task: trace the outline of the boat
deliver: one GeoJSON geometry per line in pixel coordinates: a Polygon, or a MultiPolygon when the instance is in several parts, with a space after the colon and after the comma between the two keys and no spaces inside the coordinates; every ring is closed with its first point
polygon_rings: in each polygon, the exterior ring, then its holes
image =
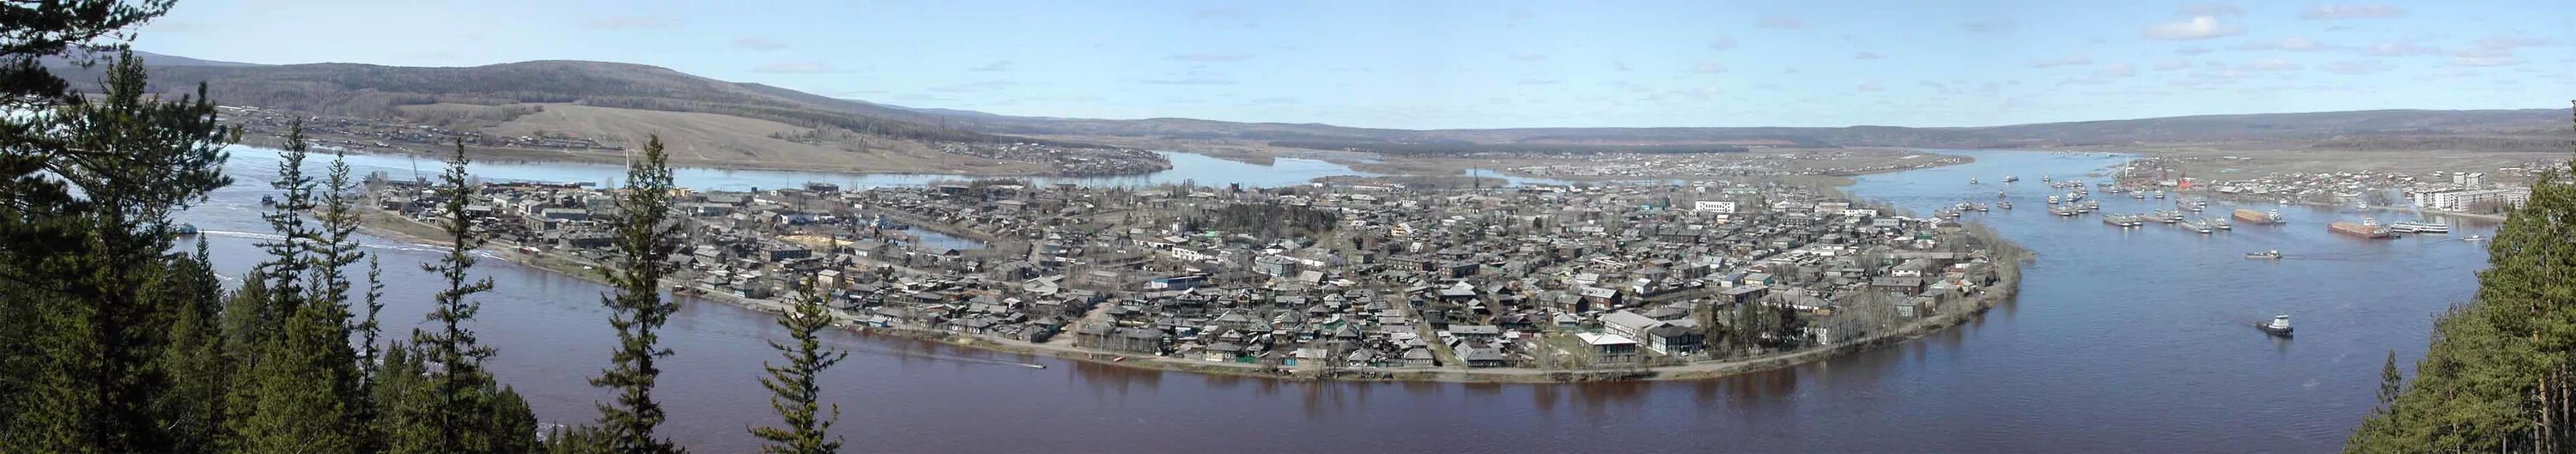
{"type": "Polygon", "coordinates": [[[194,237],[199,234],[199,230],[192,224],[183,224],[176,225],[173,230],[173,234],[177,237],[185,238],[190,237],[194,237]]]}
{"type": "Polygon", "coordinates": [[[2483,241],[2487,240],[2487,238],[2477,235],[2471,235],[2460,239],[2463,241],[2470,242],[2476,242],[2483,241]]]}
{"type": "Polygon", "coordinates": [[[2046,182],[2047,182],[2051,181],[2051,177],[2047,176],[2043,176],[2041,181],[2046,182]]]}
{"type": "Polygon", "coordinates": [[[2219,230],[2232,230],[2232,223],[2224,218],[2217,219],[2209,219],[2211,226],[2219,230]]]}
{"type": "Polygon", "coordinates": [[[2238,220],[2258,224],[2277,224],[2282,222],[2282,217],[2277,209],[2273,210],[2268,213],[2255,211],[2251,209],[2240,208],[2233,211],[2233,217],[2238,220]]]}
{"type": "Polygon", "coordinates": [[[2124,228],[2129,226],[2128,221],[2129,216],[2113,214],[2114,215],[2107,215],[2102,217],[2102,222],[2107,225],[2124,228]]]}
{"type": "Polygon", "coordinates": [[[2394,234],[2385,227],[2377,224],[2372,218],[2365,218],[2362,222],[2356,223],[2348,221],[2338,221],[2329,224],[2329,230],[2334,233],[2353,236],[2368,239],[2380,239],[2393,238],[2394,234]]]}
{"type": "Polygon", "coordinates": [[[2198,233],[2207,234],[2213,233],[2213,229],[2206,225],[2196,221],[2181,221],[2175,224],[2186,231],[2193,231],[2198,233]]]}
{"type": "Polygon", "coordinates": [[[2059,216],[2074,216],[2080,214],[2071,209],[2060,207],[2056,207],[2051,210],[2052,214],[2059,216]]]}
{"type": "Polygon", "coordinates": [[[2257,322],[2256,327],[2269,334],[2276,336],[2286,337],[2292,335],[2292,328],[2289,322],[2289,316],[2285,315],[2277,315],[2269,323],[2257,322]]]}
{"type": "Polygon", "coordinates": [[[2002,199],[2007,198],[2006,192],[2002,190],[1998,190],[1997,195],[1997,199],[2002,199]]]}
{"type": "Polygon", "coordinates": [[[263,195],[261,199],[261,205],[265,207],[270,206],[275,206],[277,203],[273,195],[263,195]]]}
{"type": "Polygon", "coordinates": [[[2133,199],[2144,200],[2147,196],[2146,192],[2140,191],[2138,192],[2132,192],[2131,194],[2133,199]]]}
{"type": "Polygon", "coordinates": [[[1998,202],[1996,206],[1998,208],[2006,210],[2010,210],[2012,208],[2012,204],[2009,202],[1998,202]]]}
{"type": "Polygon", "coordinates": [[[2020,180],[2017,176],[2013,176],[2007,175],[2009,176],[2004,177],[2002,181],[2008,183],[2016,182],[2020,180]]]}
{"type": "Polygon", "coordinates": [[[2152,196],[2153,198],[2158,199],[2162,199],[2166,198],[2166,193],[2162,190],[2156,190],[2152,196]]]}
{"type": "Polygon", "coordinates": [[[2052,204],[2056,204],[2060,203],[2059,197],[2054,195],[2050,195],[2046,200],[2047,203],[2052,204]]]}
{"type": "Polygon", "coordinates": [[[2268,250],[2263,252],[2249,253],[2245,254],[2243,258],[2258,260],[2278,260],[2284,257],[2278,250],[2268,250]]]}
{"type": "Polygon", "coordinates": [[[1980,184],[1979,180],[1975,178],[1970,178],[1972,179],[1968,182],[1973,185],[1980,184]]]}
{"type": "Polygon", "coordinates": [[[2388,226],[2391,231],[2399,233],[2417,233],[2446,234],[2450,232],[2450,226],[2437,222],[2415,221],[2394,222],[2388,226]]]}

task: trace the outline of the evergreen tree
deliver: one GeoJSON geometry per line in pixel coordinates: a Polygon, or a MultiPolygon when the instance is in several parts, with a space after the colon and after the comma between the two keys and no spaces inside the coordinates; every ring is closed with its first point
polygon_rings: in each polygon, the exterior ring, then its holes
{"type": "Polygon", "coordinates": [[[795,305],[779,319],[778,324],[788,330],[793,347],[772,340],[769,344],[785,358],[787,365],[765,365],[769,376],[762,379],[762,384],[773,393],[772,405],[782,418],[783,427],[761,427],[750,430],[753,434],[768,442],[761,450],[765,453],[788,454],[821,454],[838,452],[843,440],[828,435],[829,428],[839,416],[839,408],[835,403],[829,418],[819,418],[820,386],[818,380],[820,373],[846,358],[848,352],[829,349],[820,345],[819,332],[830,327],[834,318],[829,309],[823,289],[809,276],[795,305]]]}
{"type": "Polygon", "coordinates": [[[420,360],[440,366],[411,385],[417,389],[396,395],[412,400],[396,405],[404,421],[392,431],[392,452],[451,453],[527,452],[534,444],[534,416],[515,392],[495,388],[496,383],[482,365],[496,350],[482,345],[468,324],[481,308],[471,297],[493,288],[489,279],[472,279],[469,273],[478,260],[470,253],[485,243],[466,208],[477,191],[466,170],[468,163],[460,140],[436,193],[441,203],[442,228],[450,244],[446,255],[437,263],[423,265],[423,269],[442,276],[448,285],[433,297],[436,305],[428,316],[433,329],[416,329],[412,338],[420,360]]]}
{"type": "MultiPolygon", "coordinates": [[[[2576,420],[2576,367],[2576,303],[2576,244],[2566,239],[2576,237],[2576,183],[2569,180],[2571,168],[2550,171],[2534,180],[2528,202],[2511,213],[2489,246],[2489,268],[2479,273],[2480,289],[2471,302],[2454,308],[2436,321],[2431,344],[2412,381],[2401,384],[2403,391],[2363,422],[2346,445],[2349,452],[2516,452],[2575,452],[2576,420]]],[[[2393,368],[2384,368],[2384,377],[2395,377],[2393,368]]]]}
{"type": "MultiPolygon", "coordinates": [[[[180,272],[171,256],[172,214],[231,181],[220,174],[226,130],[216,123],[213,105],[193,96],[167,102],[147,93],[144,67],[128,52],[120,53],[107,72],[103,96],[93,99],[65,94],[18,71],[42,54],[27,49],[78,45],[44,42],[77,34],[83,12],[63,11],[59,2],[0,5],[0,25],[14,26],[0,36],[0,59],[10,63],[0,88],[15,96],[1,102],[21,114],[0,115],[0,196],[0,277],[18,288],[0,297],[0,310],[19,320],[0,322],[0,452],[131,452],[167,450],[172,435],[152,410],[165,400],[172,378],[162,361],[178,309],[207,296],[146,290],[180,272]]],[[[108,3],[89,6],[112,9],[120,5],[108,3]]]]}
{"type": "Polygon", "coordinates": [[[660,297],[660,282],[670,269],[668,258],[677,250],[677,223],[670,218],[674,187],[663,145],[657,136],[649,138],[640,160],[629,165],[627,183],[616,205],[621,216],[613,224],[615,264],[607,279],[616,292],[602,301],[611,312],[611,326],[617,330],[620,345],[612,355],[613,365],[591,380],[591,385],[617,389],[616,400],[598,405],[602,415],[600,423],[612,451],[623,454],[672,453],[685,451],[655,432],[668,415],[652,394],[660,371],[656,360],[674,353],[659,344],[658,330],[678,306],[660,297]]]}
{"type": "Polygon", "coordinates": [[[273,257],[258,267],[259,276],[267,282],[269,309],[280,317],[277,331],[251,345],[253,356],[242,392],[249,392],[247,418],[236,423],[241,450],[252,452],[356,452],[370,442],[361,413],[367,404],[355,394],[358,370],[350,343],[350,316],[345,300],[333,300],[331,292],[339,271],[333,265],[328,220],[318,229],[305,223],[304,213],[315,208],[314,180],[301,172],[308,149],[299,122],[290,127],[278,178],[272,185],[286,194],[264,217],[282,239],[261,244],[273,257]]]}
{"type": "Polygon", "coordinates": [[[214,452],[220,448],[219,442],[224,434],[223,397],[231,378],[227,359],[222,350],[224,336],[218,319],[224,292],[213,271],[206,241],[197,241],[195,255],[175,260],[164,280],[148,287],[173,304],[175,312],[170,323],[169,340],[158,360],[157,367],[170,378],[169,388],[155,403],[156,426],[167,431],[166,447],[172,452],[214,452]]]}

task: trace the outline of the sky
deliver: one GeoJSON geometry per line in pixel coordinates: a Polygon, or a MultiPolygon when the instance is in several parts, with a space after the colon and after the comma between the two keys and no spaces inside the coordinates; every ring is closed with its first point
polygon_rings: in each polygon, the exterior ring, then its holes
{"type": "Polygon", "coordinates": [[[341,62],[410,66],[469,66],[549,58],[648,64],[727,81],[764,83],[829,96],[916,107],[964,109],[1012,115],[1123,119],[1165,117],[1401,128],[1732,126],[1972,126],[2212,114],[2389,109],[2565,108],[2576,95],[2576,8],[2562,0],[2504,1],[2232,2],[1964,0],[1525,2],[1503,1],[692,1],[184,0],[168,15],[141,28],[136,49],[195,58],[274,64],[341,62]]]}

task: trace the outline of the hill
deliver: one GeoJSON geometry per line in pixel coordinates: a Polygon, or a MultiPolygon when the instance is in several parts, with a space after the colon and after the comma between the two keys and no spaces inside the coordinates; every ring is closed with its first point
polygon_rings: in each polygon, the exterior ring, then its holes
{"type": "MultiPolygon", "coordinates": [[[[940,125],[943,117],[806,94],[766,86],[718,81],[654,66],[588,61],[535,61],[471,67],[403,67],[344,63],[253,65],[147,55],[155,91],[184,94],[203,82],[212,97],[227,105],[255,107],[281,121],[288,114],[326,117],[311,129],[334,145],[408,152],[435,151],[451,140],[464,139],[479,153],[511,158],[616,160],[650,133],[664,134],[682,165],[746,168],[799,168],[898,172],[1014,174],[1111,174],[1149,171],[1169,165],[1151,153],[1099,149],[1081,144],[988,134],[940,125]]],[[[99,81],[98,68],[57,66],[52,69],[73,81],[99,81]]],[[[280,125],[251,122],[252,132],[275,136],[280,125]]]]}

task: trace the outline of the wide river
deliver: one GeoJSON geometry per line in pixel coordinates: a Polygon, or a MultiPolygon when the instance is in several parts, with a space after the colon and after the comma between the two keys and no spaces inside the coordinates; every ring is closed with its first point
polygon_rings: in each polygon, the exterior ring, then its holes
{"type": "MultiPolygon", "coordinates": [[[[2121,164],[2126,156],[1960,151],[1978,159],[1972,164],[1863,177],[1848,191],[1922,213],[1961,201],[1993,202],[1998,189],[2008,190],[2020,209],[1968,215],[2035,251],[2018,298],[1961,327],[1898,346],[1799,367],[1716,380],[1566,385],[1286,382],[1125,369],[833,332],[830,341],[856,353],[827,376],[826,396],[844,412],[837,427],[857,452],[1057,452],[1602,452],[1606,451],[1921,452],[2133,451],[2332,452],[2371,406],[2382,358],[2393,349],[2406,364],[2421,356],[2432,314],[2473,294],[2484,245],[2450,238],[2492,234],[2492,224],[2464,225],[2451,235],[2367,241],[2329,235],[2322,223],[2365,215],[2298,206],[2283,209],[2291,223],[2201,235],[2158,224],[2124,232],[2089,217],[2062,219],[2046,214],[2039,176],[2079,177],[2121,164]],[[2300,328],[2295,340],[2272,340],[2249,324],[2286,312],[2300,328]],[[2242,252],[2278,248],[2292,258],[2276,262],[2243,260],[2242,252]],[[1996,184],[2007,173],[2025,178],[2015,185],[1996,184]]],[[[500,353],[490,363],[501,379],[528,397],[542,421],[575,422],[595,418],[594,403],[610,396],[584,383],[607,363],[614,339],[599,301],[606,287],[515,264],[490,260],[477,270],[497,281],[475,326],[500,353]]],[[[718,302],[687,300],[662,338],[673,351],[659,394],[673,414],[663,433],[701,452],[750,452],[756,443],[744,428],[776,422],[757,377],[775,354],[764,342],[784,335],[769,315],[718,302]]],[[[180,217],[207,230],[222,275],[238,276],[262,258],[253,245],[266,229],[255,215],[278,158],[265,149],[237,148],[230,171],[240,182],[180,217]]],[[[1175,153],[1176,169],[1145,177],[1072,180],[1089,184],[1197,183],[1278,186],[1351,171],[1331,163],[1283,158],[1274,168],[1175,153]]],[[[390,333],[417,324],[438,281],[415,265],[437,258],[435,249],[370,238],[385,265],[390,333]]],[[[848,187],[926,182],[946,177],[691,170],[677,174],[683,186],[729,189],[787,187],[823,180],[848,187]]],[[[489,178],[606,182],[621,176],[618,167],[574,164],[492,164],[473,169],[489,178]]],[[[408,176],[415,163],[399,157],[356,156],[355,168],[408,176]]],[[[2106,212],[2140,212],[2170,206],[2170,201],[2104,197],[2106,212]]],[[[421,159],[419,170],[436,173],[438,163],[421,159]]]]}

